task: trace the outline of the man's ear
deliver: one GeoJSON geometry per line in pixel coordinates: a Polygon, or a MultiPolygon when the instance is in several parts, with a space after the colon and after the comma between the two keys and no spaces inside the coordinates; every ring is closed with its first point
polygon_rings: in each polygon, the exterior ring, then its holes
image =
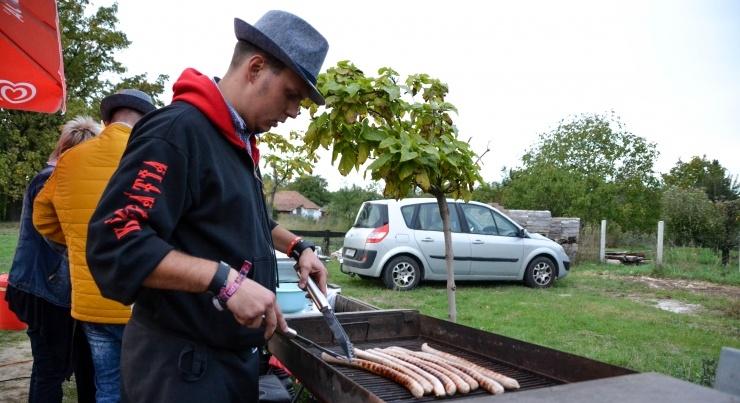
{"type": "Polygon", "coordinates": [[[246,71],[245,71],[247,82],[254,82],[266,67],[266,60],[264,56],[258,53],[253,55],[249,58],[245,64],[246,66],[246,71]]]}

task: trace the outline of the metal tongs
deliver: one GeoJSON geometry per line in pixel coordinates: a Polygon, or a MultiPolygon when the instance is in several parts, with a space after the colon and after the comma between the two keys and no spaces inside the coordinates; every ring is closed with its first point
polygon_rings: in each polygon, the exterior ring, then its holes
{"type": "MultiPolygon", "coordinates": [[[[309,275],[305,290],[308,292],[309,296],[317,308],[322,314],[335,340],[345,354],[343,358],[354,359],[353,346],[347,334],[336,317],[333,309],[325,296],[309,275]]],[[[342,357],[336,353],[327,349],[304,337],[297,334],[296,330],[290,329],[285,335],[290,338],[296,338],[312,345],[332,355],[342,357]]],[[[293,267],[300,275],[298,264],[293,267]]]]}

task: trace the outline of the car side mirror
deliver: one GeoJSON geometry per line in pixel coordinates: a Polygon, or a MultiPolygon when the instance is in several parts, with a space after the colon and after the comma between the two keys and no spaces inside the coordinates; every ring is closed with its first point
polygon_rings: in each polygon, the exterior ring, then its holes
{"type": "Polygon", "coordinates": [[[517,237],[522,238],[528,238],[528,236],[525,228],[520,228],[517,233],[517,237]]]}

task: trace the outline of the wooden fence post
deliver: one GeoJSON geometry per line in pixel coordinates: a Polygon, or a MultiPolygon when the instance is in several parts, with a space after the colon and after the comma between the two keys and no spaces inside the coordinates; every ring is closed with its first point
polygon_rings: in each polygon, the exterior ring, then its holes
{"type": "Polygon", "coordinates": [[[325,244],[324,251],[324,255],[327,256],[331,256],[332,251],[330,249],[330,233],[331,231],[327,229],[326,232],[324,239],[324,246],[325,244]]]}
{"type": "Polygon", "coordinates": [[[607,221],[602,219],[601,224],[600,245],[599,255],[599,259],[601,263],[605,263],[605,255],[606,233],[606,229],[607,221]]]}
{"type": "Polygon", "coordinates": [[[664,227],[664,221],[659,221],[658,224],[657,240],[656,263],[656,267],[661,267],[663,262],[663,249],[664,227]]]}

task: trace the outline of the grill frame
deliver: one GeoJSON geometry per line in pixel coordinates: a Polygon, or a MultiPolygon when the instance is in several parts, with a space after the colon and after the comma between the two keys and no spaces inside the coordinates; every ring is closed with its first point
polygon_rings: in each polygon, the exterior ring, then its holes
{"type": "MultiPolygon", "coordinates": [[[[362,349],[395,345],[418,351],[424,341],[436,348],[464,357],[473,362],[517,379],[522,387],[520,391],[562,384],[636,373],[631,370],[548,348],[423,315],[414,310],[377,310],[369,311],[337,313],[337,317],[355,346],[362,349]]],[[[419,402],[440,400],[431,396],[416,400],[401,386],[387,379],[356,369],[330,365],[319,358],[319,350],[277,334],[269,341],[269,349],[315,397],[324,402],[419,402]]],[[[288,318],[288,324],[302,335],[327,348],[339,352],[321,316],[288,318]]],[[[459,394],[446,399],[459,401],[476,400],[489,395],[484,391],[479,390],[465,395],[459,394]]]]}

